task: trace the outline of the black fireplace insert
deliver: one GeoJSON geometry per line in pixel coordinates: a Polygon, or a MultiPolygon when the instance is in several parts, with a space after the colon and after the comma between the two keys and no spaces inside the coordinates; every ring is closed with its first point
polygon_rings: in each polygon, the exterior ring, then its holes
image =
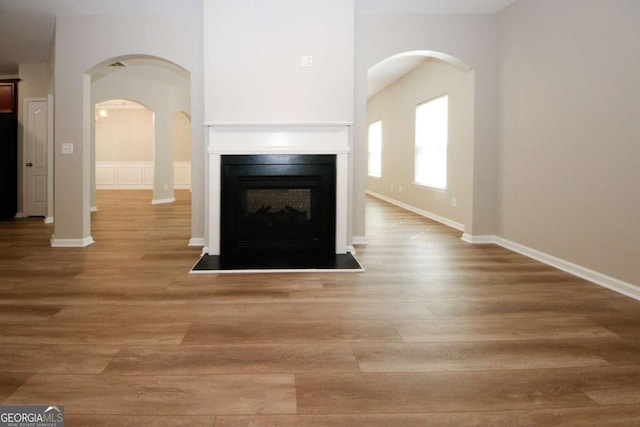
{"type": "Polygon", "coordinates": [[[296,253],[335,254],[336,200],[336,155],[223,155],[221,162],[221,255],[255,255],[277,253],[296,253]]]}

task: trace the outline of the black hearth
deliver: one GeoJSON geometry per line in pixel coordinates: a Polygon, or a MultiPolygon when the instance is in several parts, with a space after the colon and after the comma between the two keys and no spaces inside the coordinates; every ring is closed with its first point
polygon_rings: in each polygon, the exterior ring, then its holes
{"type": "Polygon", "coordinates": [[[265,256],[291,254],[335,255],[336,203],[335,199],[336,155],[223,155],[221,159],[221,256],[265,256]]]}

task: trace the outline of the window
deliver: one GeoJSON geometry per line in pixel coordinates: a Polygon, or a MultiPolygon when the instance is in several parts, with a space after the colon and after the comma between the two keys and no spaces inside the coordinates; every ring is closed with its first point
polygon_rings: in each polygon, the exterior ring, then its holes
{"type": "Polygon", "coordinates": [[[416,107],[415,141],[415,167],[414,178],[416,184],[443,189],[447,188],[447,154],[448,132],[448,96],[444,95],[421,104],[416,107]]]}
{"type": "Polygon", "coordinates": [[[377,121],[370,124],[368,138],[368,176],[381,177],[382,140],[382,121],[377,121]]]}

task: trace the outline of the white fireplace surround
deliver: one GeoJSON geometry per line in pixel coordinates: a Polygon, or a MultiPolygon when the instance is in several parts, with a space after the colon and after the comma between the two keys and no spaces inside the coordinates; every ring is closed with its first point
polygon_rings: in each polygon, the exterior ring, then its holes
{"type": "Polygon", "coordinates": [[[208,146],[207,150],[209,159],[208,178],[209,189],[208,210],[208,244],[204,251],[210,255],[220,255],[220,218],[221,182],[221,155],[232,155],[290,154],[294,155],[317,154],[336,154],[336,254],[343,254],[347,252],[348,184],[348,164],[350,123],[323,123],[305,124],[273,123],[265,124],[243,123],[206,123],[208,138],[208,146]]]}

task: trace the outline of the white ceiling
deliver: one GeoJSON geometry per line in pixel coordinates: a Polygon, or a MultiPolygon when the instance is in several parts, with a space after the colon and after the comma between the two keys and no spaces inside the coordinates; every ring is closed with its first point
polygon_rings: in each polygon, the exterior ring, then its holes
{"type": "Polygon", "coordinates": [[[370,98],[412,70],[425,62],[428,58],[421,56],[403,56],[387,61],[383,61],[375,65],[369,69],[367,74],[368,80],[368,85],[367,96],[370,98]]]}

